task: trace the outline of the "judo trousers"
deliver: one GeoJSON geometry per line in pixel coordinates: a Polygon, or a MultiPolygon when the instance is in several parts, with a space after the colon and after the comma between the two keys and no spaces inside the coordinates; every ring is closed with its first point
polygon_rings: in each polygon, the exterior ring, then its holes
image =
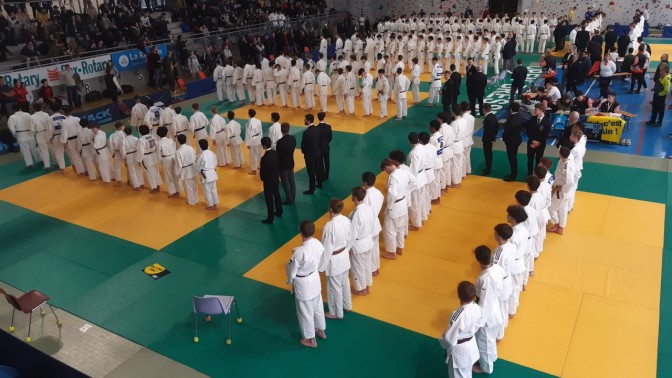
{"type": "Polygon", "coordinates": [[[372,284],[371,255],[370,257],[371,250],[363,253],[355,253],[351,252],[350,256],[351,264],[351,271],[355,290],[360,291],[365,289],[372,284]]]}
{"type": "Polygon", "coordinates": [[[311,339],[315,338],[315,329],[326,330],[326,326],[323,303],[321,294],[312,299],[306,301],[295,299],[296,310],[302,337],[306,339],[311,339]]]}
{"type": "Polygon", "coordinates": [[[335,276],[327,276],[327,286],[328,306],[330,314],[339,318],[343,318],[344,314],[344,310],[348,311],[352,311],[352,304],[348,270],[342,273],[335,276]]]}

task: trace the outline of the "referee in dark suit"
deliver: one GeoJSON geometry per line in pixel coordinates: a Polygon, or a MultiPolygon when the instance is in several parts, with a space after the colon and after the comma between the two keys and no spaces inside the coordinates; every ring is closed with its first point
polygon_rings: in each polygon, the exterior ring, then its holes
{"type": "Polygon", "coordinates": [[[320,133],[318,128],[314,124],[314,116],[308,113],[305,117],[305,124],[307,128],[303,133],[301,144],[301,150],[304,156],[309,182],[309,190],[303,192],[303,194],[308,195],[314,194],[315,188],[322,188],[323,167],[322,160],[322,152],[320,146],[320,133]]]}
{"type": "Polygon", "coordinates": [[[319,123],[316,127],[319,131],[319,142],[321,154],[321,163],[323,176],[322,177],[322,181],[327,181],[329,177],[330,167],[330,143],[332,140],[333,135],[331,126],[325,122],[326,112],[319,112],[317,115],[319,123]]]}
{"type": "Polygon", "coordinates": [[[486,113],[483,122],[483,133],[482,140],[486,167],[483,171],[483,175],[487,176],[491,174],[493,156],[492,152],[493,144],[496,142],[499,125],[494,112],[491,111],[491,106],[488,102],[483,105],[483,111],[486,113]]]}
{"type": "Polygon", "coordinates": [[[272,144],[270,137],[263,137],[261,141],[262,146],[266,152],[262,157],[260,163],[260,175],[263,185],[264,196],[267,208],[267,218],[261,222],[267,224],[272,224],[275,216],[281,217],[283,212],[279,190],[279,173],[280,169],[278,153],[270,148],[272,144]]]}
{"type": "Polygon", "coordinates": [[[505,124],[502,138],[506,146],[506,151],[511,171],[510,175],[504,177],[503,181],[515,181],[517,178],[517,157],[518,149],[522,141],[520,133],[525,122],[522,116],[519,112],[520,108],[520,103],[514,102],[510,107],[511,114],[505,124]]]}
{"type": "Polygon", "coordinates": [[[532,175],[534,167],[540,161],[544,154],[546,144],[551,128],[551,119],[544,114],[545,108],[543,104],[539,103],[535,105],[535,116],[529,119],[527,123],[524,127],[528,134],[527,151],[527,163],[528,175],[532,175]]]}

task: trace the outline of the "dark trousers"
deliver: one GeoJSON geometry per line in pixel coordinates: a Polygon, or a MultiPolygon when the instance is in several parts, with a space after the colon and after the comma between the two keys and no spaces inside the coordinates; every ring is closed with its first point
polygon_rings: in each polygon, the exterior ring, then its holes
{"type": "Polygon", "coordinates": [[[656,122],[656,118],[658,123],[662,123],[665,111],[665,104],[666,96],[653,95],[652,107],[651,122],[656,122]]]}
{"type": "Polygon", "coordinates": [[[607,98],[608,91],[612,78],[610,77],[600,77],[599,79],[600,97],[605,98],[607,98]]]}
{"type": "Polygon", "coordinates": [[[309,190],[314,192],[316,186],[321,187],[322,183],[323,172],[323,166],[322,161],[320,157],[311,158],[305,157],[306,168],[309,180],[309,190]]]}
{"type": "MultiPolygon", "coordinates": [[[[483,98],[484,98],[482,94],[479,94],[475,96],[475,102],[477,102],[479,106],[479,114],[484,117],[483,108],[483,98]]],[[[470,103],[470,107],[472,115],[472,116],[476,116],[476,113],[475,104],[471,105],[470,103]]]]}
{"type": "Polygon", "coordinates": [[[67,86],[66,89],[68,102],[70,107],[80,107],[81,105],[79,98],[77,87],[78,86],[67,86]]]}
{"type": "Polygon", "coordinates": [[[514,98],[516,94],[517,93],[522,96],[523,92],[523,85],[515,86],[512,85],[511,87],[510,94],[510,98],[509,102],[511,105],[514,101],[514,98]]]}
{"type": "Polygon", "coordinates": [[[634,89],[635,84],[637,83],[637,91],[640,91],[642,87],[647,88],[646,82],[645,79],[645,72],[647,71],[645,71],[641,73],[632,73],[631,76],[631,82],[630,91],[633,91],[634,89]]]}
{"type": "Polygon", "coordinates": [[[279,190],[279,186],[276,182],[276,184],[264,184],[263,188],[264,192],[264,196],[267,208],[267,220],[273,220],[275,213],[279,214],[283,213],[281,199],[279,190]]]}
{"type": "Polygon", "coordinates": [[[515,178],[517,177],[517,173],[518,165],[517,158],[518,148],[521,142],[514,143],[506,143],[506,151],[508,160],[510,167],[511,172],[511,176],[515,178]]]}
{"type": "Polygon", "coordinates": [[[328,180],[329,176],[330,168],[330,153],[331,152],[327,151],[322,153],[321,159],[322,169],[322,174],[320,181],[328,180]]]}
{"type": "Polygon", "coordinates": [[[491,173],[493,155],[492,150],[493,146],[493,142],[483,142],[483,149],[485,161],[485,171],[489,173],[490,171],[491,173]]]}
{"type": "Polygon", "coordinates": [[[293,203],[295,202],[296,189],[294,173],[293,169],[284,169],[280,171],[280,178],[284,193],[285,193],[286,202],[293,203]]]}
{"type": "Polygon", "coordinates": [[[449,114],[451,113],[452,101],[451,99],[447,99],[442,101],[443,108],[443,112],[449,114]]]}
{"type": "Polygon", "coordinates": [[[546,145],[544,142],[535,148],[531,148],[531,144],[527,143],[527,165],[528,175],[532,175],[535,165],[539,163],[544,154],[546,145]]]}

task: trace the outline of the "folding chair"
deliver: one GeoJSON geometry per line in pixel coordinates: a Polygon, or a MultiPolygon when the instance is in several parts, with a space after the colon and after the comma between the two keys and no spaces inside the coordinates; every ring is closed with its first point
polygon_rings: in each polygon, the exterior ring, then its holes
{"type": "Polygon", "coordinates": [[[227,345],[231,345],[231,324],[230,322],[231,318],[230,314],[232,305],[235,306],[237,314],[236,321],[238,324],[242,324],[243,320],[240,315],[236,300],[233,296],[224,296],[204,295],[203,297],[193,296],[193,303],[195,318],[195,335],[193,339],[195,343],[199,343],[198,332],[198,313],[206,314],[205,320],[207,322],[211,320],[211,315],[215,315],[222,314],[227,315],[228,325],[228,336],[226,340],[227,345]]]}
{"type": "Polygon", "coordinates": [[[40,308],[40,314],[42,317],[46,316],[46,312],[41,308],[44,304],[48,305],[56,319],[56,323],[59,328],[63,327],[61,322],[55,313],[54,308],[47,302],[50,298],[46,295],[36,290],[33,290],[22,295],[18,298],[6,292],[0,288],[0,295],[4,295],[9,304],[13,307],[11,324],[8,330],[11,334],[15,331],[14,320],[15,311],[18,310],[30,316],[28,334],[25,340],[28,343],[32,342],[30,337],[32,322],[32,314],[35,309],[40,308]]]}

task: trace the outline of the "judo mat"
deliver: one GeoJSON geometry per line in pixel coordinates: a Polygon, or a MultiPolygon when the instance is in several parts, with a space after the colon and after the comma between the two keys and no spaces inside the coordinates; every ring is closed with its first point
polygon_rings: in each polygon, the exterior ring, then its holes
{"type": "MultiPolygon", "coordinates": [[[[301,348],[293,298],[284,282],[284,265],[297,241],[298,223],[303,219],[315,220],[321,230],[330,197],[343,198],[351,210],[350,192],[365,171],[379,172],[380,161],[392,149],[408,150],[407,132],[424,130],[439,110],[420,105],[409,108],[409,117],[402,121],[388,120],[361,133],[335,130],[332,144],[330,180],[312,196],[297,195],[297,205],[285,207],[283,217],[270,226],[260,224],[266,212],[259,179],[229,168],[219,168],[220,213],[206,213],[201,206],[189,207],[180,200],[168,200],[165,193],[154,195],[89,182],[84,178],[25,170],[20,161],[0,166],[0,221],[5,237],[0,248],[0,280],[23,290],[38,289],[48,294],[56,306],[212,377],[246,376],[287,377],[317,370],[322,377],[353,376],[434,377],[447,375],[443,351],[436,340],[447,324],[449,315],[458,305],[454,285],[462,279],[475,280],[479,269],[471,251],[479,244],[493,245],[492,226],[505,220],[505,210],[522,184],[500,181],[509,172],[504,151],[494,151],[493,177],[477,176],[484,166],[478,139],[471,153],[474,175],[466,178],[461,189],[451,190],[434,209],[425,227],[409,235],[405,254],[395,261],[385,261],[368,297],[355,297],[354,310],[342,321],[327,321],[327,338],[314,350],[301,348]],[[236,295],[245,322],[232,328],[233,345],[225,346],[226,321],[218,317],[199,327],[200,342],[194,345],[191,295],[236,295]],[[157,262],[172,273],[156,281],[140,271],[157,262]]],[[[565,377],[672,376],[672,323],[672,279],[670,176],[667,170],[638,168],[587,160],[576,203],[564,236],[549,235],[527,290],[521,296],[521,307],[501,343],[493,377],[565,377]]],[[[306,173],[299,165],[296,178],[298,194],[308,187],[306,173]]],[[[246,117],[240,106],[220,106],[220,112],[235,107],[237,119],[246,117]]],[[[524,153],[519,154],[519,171],[524,172],[524,153]]],[[[383,172],[376,183],[382,189],[386,176],[383,172]]],[[[214,102],[210,99],[202,99],[202,110],[214,102]]],[[[300,142],[302,128],[292,128],[300,142]]],[[[329,114],[332,125],[341,120],[329,114]]],[[[375,117],[364,122],[379,122],[375,117]]]]}

